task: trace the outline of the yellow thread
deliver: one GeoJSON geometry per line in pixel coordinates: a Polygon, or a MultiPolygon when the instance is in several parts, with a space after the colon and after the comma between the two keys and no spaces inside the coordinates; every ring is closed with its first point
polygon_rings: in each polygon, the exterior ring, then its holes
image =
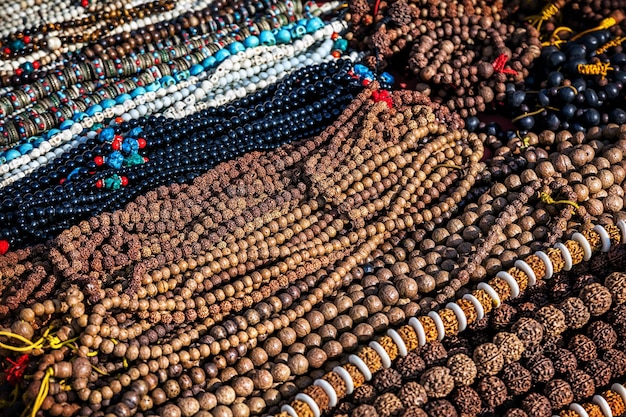
{"type": "Polygon", "coordinates": [[[0,336],[6,337],[10,339],[18,340],[26,345],[21,347],[9,345],[0,342],[0,348],[16,352],[27,352],[35,349],[39,349],[44,347],[44,343],[52,338],[50,334],[52,330],[52,325],[43,333],[42,337],[35,342],[29,340],[18,334],[6,331],[0,331],[0,336]]]}
{"type": "Polygon", "coordinates": [[[527,134],[522,137],[519,130],[516,130],[516,137],[520,139],[521,143],[520,149],[524,149],[530,146],[530,138],[527,134]]]}
{"type": "Polygon", "coordinates": [[[512,119],[512,122],[515,122],[520,120],[525,117],[529,116],[533,116],[539,114],[546,109],[542,107],[535,111],[531,112],[525,113],[516,117],[512,119]]]}
{"type": "Polygon", "coordinates": [[[540,195],[540,200],[545,203],[548,204],[552,205],[561,204],[566,204],[570,205],[576,209],[577,210],[579,209],[579,205],[575,202],[570,200],[554,200],[549,194],[545,192],[541,192],[540,195]]]}
{"type": "Polygon", "coordinates": [[[551,18],[559,12],[559,7],[552,3],[550,3],[542,8],[540,15],[529,16],[528,19],[532,25],[537,25],[535,29],[540,30],[543,23],[551,18]]]}
{"type": "Polygon", "coordinates": [[[110,375],[106,372],[102,370],[95,366],[96,365],[91,364],[91,368],[96,372],[101,375],[105,376],[109,376],[110,375]]]}
{"type": "Polygon", "coordinates": [[[553,31],[549,41],[542,42],[542,46],[555,46],[560,49],[561,45],[567,43],[567,40],[563,39],[559,36],[559,33],[564,31],[570,33],[574,32],[571,28],[564,26],[560,26],[553,31]]]}
{"type": "Polygon", "coordinates": [[[19,335],[11,333],[12,332],[0,332],[0,336],[3,336],[18,340],[21,342],[26,344],[26,346],[20,347],[8,345],[4,343],[0,342],[0,348],[16,352],[26,352],[42,347],[44,343],[39,344],[40,340],[35,343],[24,338],[19,335]]]}
{"type": "Polygon", "coordinates": [[[619,37],[611,40],[606,43],[596,50],[597,55],[598,54],[602,54],[606,52],[609,48],[619,46],[626,40],[626,36],[622,37],[619,37]]]}
{"type": "Polygon", "coordinates": [[[20,384],[16,385],[15,386],[11,392],[11,395],[9,400],[0,400],[0,407],[1,409],[5,409],[8,407],[12,406],[17,400],[19,396],[19,385],[20,384]]]}
{"type": "Polygon", "coordinates": [[[610,66],[610,62],[602,63],[604,62],[598,62],[593,64],[579,64],[577,67],[578,72],[583,75],[601,75],[603,80],[607,75],[609,70],[614,70],[614,68],[610,66]]]}
{"type": "Polygon", "coordinates": [[[90,357],[94,357],[98,355],[98,351],[95,351],[87,353],[87,356],[90,357]]]}
{"type": "Polygon", "coordinates": [[[573,41],[580,38],[585,35],[592,32],[601,30],[608,29],[613,26],[617,23],[616,19],[613,17],[609,17],[602,20],[599,26],[584,31],[572,37],[571,40],[573,41]]]}
{"type": "Polygon", "coordinates": [[[128,368],[129,367],[127,359],[124,356],[123,361],[123,366],[124,368],[128,368]]]}
{"type": "Polygon", "coordinates": [[[48,335],[47,339],[49,343],[49,347],[53,349],[59,349],[65,346],[69,346],[73,348],[74,350],[78,349],[74,343],[78,338],[78,337],[64,341],[62,341],[55,335],[48,335]]]}
{"type": "Polygon", "coordinates": [[[31,417],[36,417],[37,412],[38,412],[42,405],[49,392],[50,384],[50,378],[54,375],[54,371],[52,367],[49,367],[46,371],[42,380],[40,388],[37,396],[33,404],[32,408],[31,417]]]}

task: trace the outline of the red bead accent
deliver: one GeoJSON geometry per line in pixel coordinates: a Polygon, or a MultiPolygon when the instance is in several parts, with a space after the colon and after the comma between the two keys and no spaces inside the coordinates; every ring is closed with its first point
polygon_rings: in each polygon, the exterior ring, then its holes
{"type": "Polygon", "coordinates": [[[63,185],[66,180],[66,178],[64,178],[60,180],[59,183],[61,185],[63,185]]]}
{"type": "Polygon", "coordinates": [[[97,156],[94,158],[94,162],[95,162],[97,166],[102,166],[104,163],[104,158],[101,156],[97,156]]]}
{"type": "Polygon", "coordinates": [[[138,147],[141,149],[145,148],[145,147],[147,144],[146,140],[143,138],[139,138],[137,139],[138,145],[138,147]]]}
{"type": "Polygon", "coordinates": [[[333,57],[337,59],[341,57],[341,52],[338,50],[336,50],[331,53],[331,54],[333,57]]]}
{"type": "Polygon", "coordinates": [[[149,159],[148,157],[143,157],[144,163],[146,163],[150,160],[149,159]]]}
{"type": "Polygon", "coordinates": [[[115,137],[112,143],[112,149],[117,150],[118,150],[121,148],[122,140],[123,140],[121,136],[115,136],[115,137]]]}
{"type": "Polygon", "coordinates": [[[121,185],[123,186],[127,186],[128,184],[128,178],[124,176],[119,177],[121,178],[121,185]]]}
{"type": "Polygon", "coordinates": [[[362,81],[362,85],[367,87],[371,82],[369,79],[365,79],[362,81]]]}
{"type": "Polygon", "coordinates": [[[115,118],[115,123],[118,124],[122,124],[124,121],[125,120],[121,117],[119,116],[115,118]]]}
{"type": "Polygon", "coordinates": [[[6,55],[10,55],[11,53],[11,49],[7,47],[6,46],[3,50],[4,54],[6,55]]]}
{"type": "Polygon", "coordinates": [[[393,108],[393,100],[391,96],[389,95],[389,91],[385,90],[376,90],[372,92],[372,97],[374,101],[374,102],[378,102],[383,101],[387,104],[389,108],[393,108]]]}
{"type": "Polygon", "coordinates": [[[24,36],[22,40],[27,44],[31,42],[31,40],[30,36],[24,36]]]}
{"type": "Polygon", "coordinates": [[[22,68],[18,68],[15,70],[15,74],[19,76],[23,74],[24,70],[22,68]]]}
{"type": "Polygon", "coordinates": [[[39,61],[33,61],[32,64],[34,69],[37,70],[40,68],[41,64],[39,61]]]}
{"type": "Polygon", "coordinates": [[[492,65],[495,71],[501,73],[512,75],[517,75],[517,71],[514,70],[509,68],[505,68],[506,64],[508,60],[509,59],[507,55],[503,54],[500,54],[495,60],[492,65]]]}
{"type": "Polygon", "coordinates": [[[99,179],[100,180],[97,180],[95,184],[96,188],[102,188],[104,185],[103,180],[99,179]]]}
{"type": "Polygon", "coordinates": [[[335,32],[333,32],[331,36],[331,38],[334,42],[336,40],[340,37],[339,33],[335,32]]]}
{"type": "Polygon", "coordinates": [[[5,240],[0,240],[0,256],[5,254],[8,252],[9,248],[9,242],[5,240]]]}

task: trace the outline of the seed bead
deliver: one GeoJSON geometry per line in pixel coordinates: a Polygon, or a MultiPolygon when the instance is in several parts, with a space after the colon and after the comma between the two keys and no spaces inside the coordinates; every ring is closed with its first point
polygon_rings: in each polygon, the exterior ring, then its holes
{"type": "Polygon", "coordinates": [[[474,296],[480,303],[483,308],[485,314],[488,314],[493,308],[493,300],[485,290],[476,290],[472,293],[474,296]]]}
{"type": "Polygon", "coordinates": [[[432,318],[427,316],[422,316],[417,319],[421,322],[424,329],[426,335],[426,339],[427,343],[433,342],[438,339],[438,333],[436,324],[432,318]]]}
{"type": "Polygon", "coordinates": [[[621,396],[616,392],[612,390],[609,390],[602,393],[602,395],[605,399],[609,406],[612,412],[613,416],[620,416],[626,412],[626,404],[621,396]]]}
{"type": "Polygon", "coordinates": [[[398,329],[398,333],[404,342],[408,351],[412,351],[418,348],[419,344],[417,334],[411,326],[406,325],[398,329]]]}
{"type": "Polygon", "coordinates": [[[470,300],[466,299],[457,299],[456,303],[462,310],[467,320],[467,325],[474,323],[477,319],[477,314],[474,305],[470,300]]]}
{"type": "Polygon", "coordinates": [[[446,336],[453,336],[459,333],[459,322],[457,317],[454,311],[448,308],[445,308],[439,311],[439,315],[443,323],[446,336]]]}
{"type": "Polygon", "coordinates": [[[399,353],[399,348],[390,336],[384,335],[386,336],[381,337],[378,342],[380,343],[380,344],[385,350],[389,356],[392,361],[394,360],[398,357],[399,353]]]}
{"type": "MultiPolygon", "coordinates": [[[[525,259],[525,261],[532,269],[537,279],[543,279],[546,275],[546,267],[545,263],[541,259],[541,258],[536,255],[532,255],[525,259]]],[[[518,281],[520,284],[520,289],[522,289],[521,283],[518,281]]]]}
{"type": "Polygon", "coordinates": [[[368,346],[361,349],[357,355],[365,364],[370,371],[370,372],[374,373],[383,368],[382,360],[376,351],[372,348],[368,346]]]}
{"type": "Polygon", "coordinates": [[[564,269],[565,264],[565,260],[563,258],[562,253],[559,249],[553,248],[549,248],[546,252],[552,264],[553,268],[553,273],[557,273],[564,269]]]}

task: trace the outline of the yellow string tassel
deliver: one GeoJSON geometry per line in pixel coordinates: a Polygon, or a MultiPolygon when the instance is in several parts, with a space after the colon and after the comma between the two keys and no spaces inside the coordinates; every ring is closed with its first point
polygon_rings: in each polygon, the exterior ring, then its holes
{"type": "Polygon", "coordinates": [[[540,199],[543,203],[552,205],[561,204],[566,204],[570,205],[575,208],[574,209],[573,211],[575,214],[575,210],[579,210],[579,206],[576,202],[569,200],[554,200],[549,194],[545,192],[541,192],[540,195],[540,199]]]}
{"type": "Polygon", "coordinates": [[[618,23],[618,20],[614,16],[610,16],[610,17],[603,19],[598,26],[584,31],[577,34],[572,37],[571,40],[572,41],[576,40],[592,32],[608,29],[618,23]]]}
{"type": "Polygon", "coordinates": [[[540,15],[529,16],[528,19],[532,25],[536,25],[536,29],[539,31],[543,23],[548,20],[554,16],[558,13],[560,9],[555,3],[550,3],[545,6],[541,9],[540,15]]]}
{"type": "Polygon", "coordinates": [[[608,70],[614,70],[614,68],[610,66],[610,62],[597,62],[593,64],[579,64],[577,67],[578,72],[583,75],[601,75],[603,80],[608,74],[608,70]]]}
{"type": "Polygon", "coordinates": [[[622,37],[618,37],[609,41],[596,50],[597,55],[598,54],[604,54],[609,48],[619,46],[626,40],[626,36],[622,37]]]}

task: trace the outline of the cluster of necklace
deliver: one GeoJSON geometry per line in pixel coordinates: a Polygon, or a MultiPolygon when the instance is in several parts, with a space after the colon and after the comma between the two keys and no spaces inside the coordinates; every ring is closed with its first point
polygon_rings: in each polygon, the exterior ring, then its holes
{"type": "MultiPolygon", "coordinates": [[[[3,212],[0,238],[15,246],[44,241],[81,220],[105,210],[117,209],[143,191],[176,181],[190,180],[217,163],[247,151],[268,149],[292,140],[313,135],[335,118],[351,99],[359,84],[347,73],[352,73],[350,65],[333,63],[346,48],[337,34],[345,27],[340,19],[325,23],[311,14],[322,10],[307,6],[304,18],[299,3],[268,3],[255,5],[238,4],[237,12],[224,20],[223,11],[209,13],[206,9],[185,17],[185,24],[167,22],[155,25],[154,33],[116,57],[112,51],[94,47],[84,52],[93,58],[78,60],[76,55],[67,55],[62,70],[36,72],[36,81],[9,89],[0,99],[3,118],[0,123],[7,144],[18,143],[3,152],[1,191],[3,212]],[[168,34],[177,35],[182,30],[183,40],[168,34]]],[[[114,36],[110,42],[129,39],[114,36]]],[[[353,52],[348,58],[353,61],[359,56],[353,52]]]]}
{"type": "Polygon", "coordinates": [[[554,2],[531,14],[532,4],[511,2],[405,0],[316,4],[277,0],[255,1],[25,0],[0,13],[8,27],[0,32],[0,228],[0,416],[320,417],[324,415],[364,417],[612,417],[626,414],[626,210],[626,126],[621,107],[624,57],[620,47],[624,17],[619,1],[554,2]],[[520,130],[510,130],[480,121],[487,109],[502,111],[520,130]],[[555,18],[564,11],[580,10],[589,20],[556,29],[555,18]],[[572,102],[584,107],[576,121],[564,117],[572,102]],[[529,107],[535,96],[542,110],[529,107]]]}

